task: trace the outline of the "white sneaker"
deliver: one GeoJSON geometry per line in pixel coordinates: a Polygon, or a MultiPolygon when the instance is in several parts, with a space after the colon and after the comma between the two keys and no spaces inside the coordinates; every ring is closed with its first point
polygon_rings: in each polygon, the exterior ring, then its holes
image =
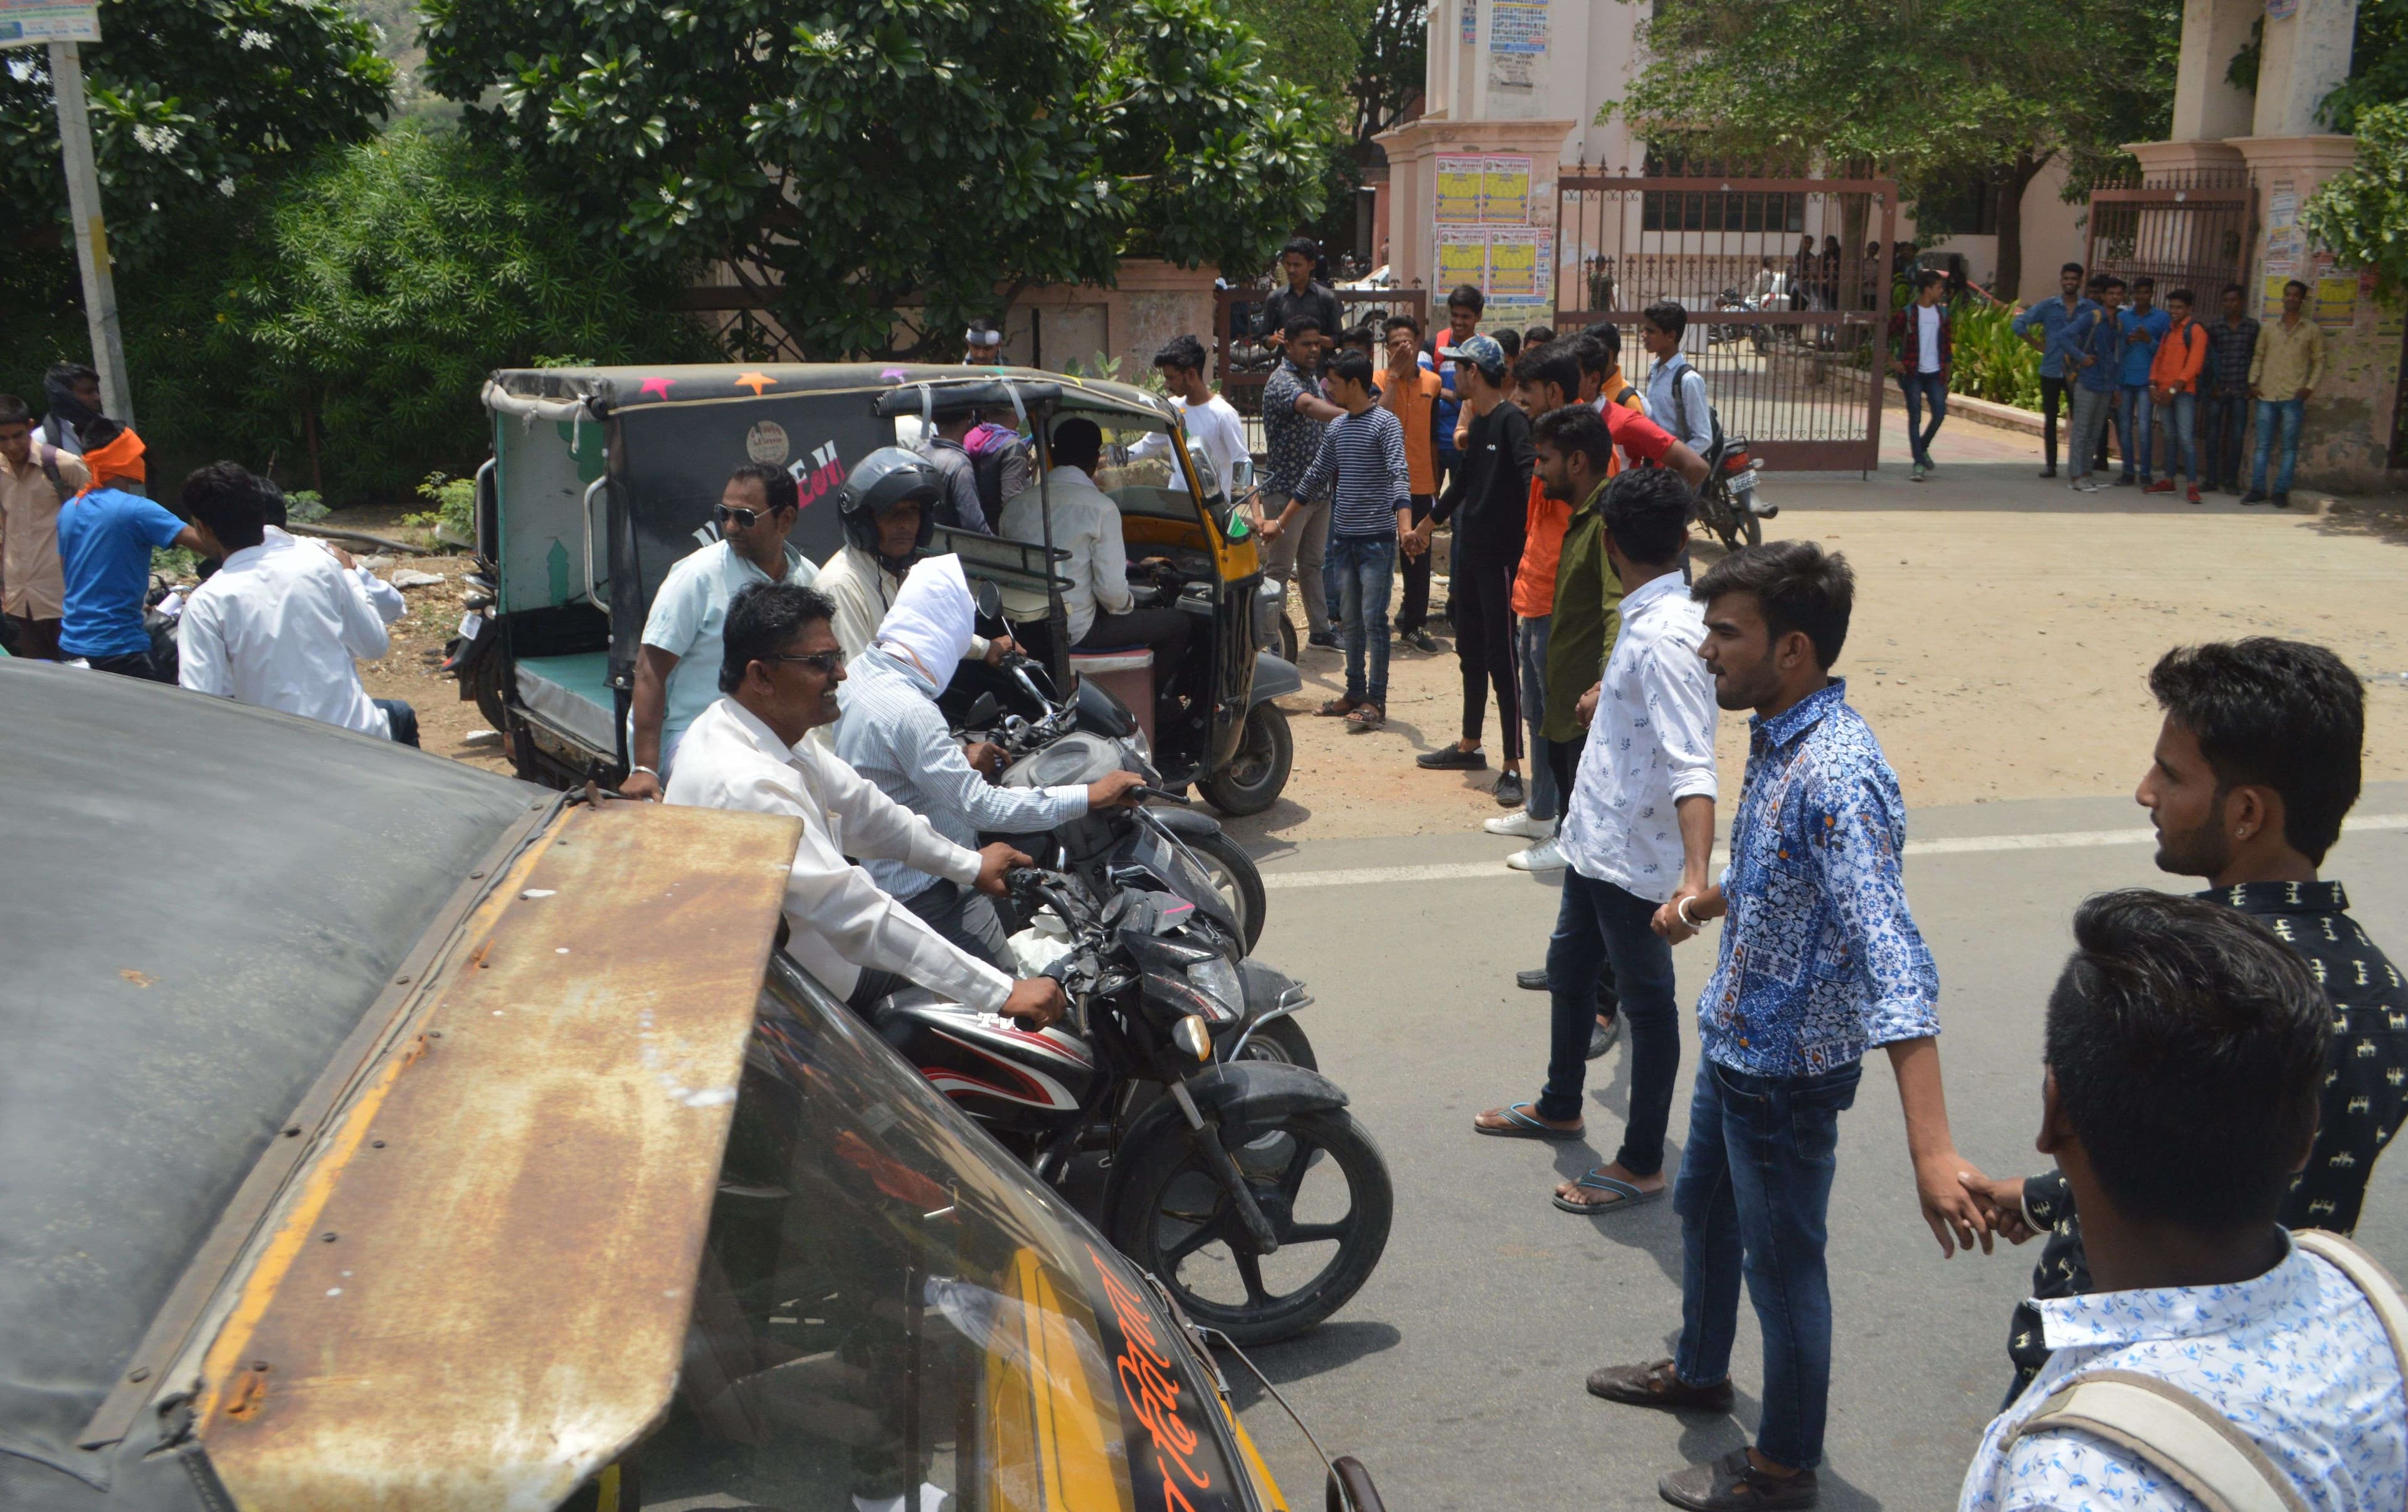
{"type": "Polygon", "coordinates": [[[1554,834],[1555,821],[1531,818],[1526,808],[1484,821],[1483,828],[1487,833],[1542,841],[1554,834]]]}
{"type": "Polygon", "coordinates": [[[1565,869],[1567,862],[1556,841],[1551,837],[1525,850],[1510,856],[1506,862],[1509,868],[1534,872],[1565,869]]]}

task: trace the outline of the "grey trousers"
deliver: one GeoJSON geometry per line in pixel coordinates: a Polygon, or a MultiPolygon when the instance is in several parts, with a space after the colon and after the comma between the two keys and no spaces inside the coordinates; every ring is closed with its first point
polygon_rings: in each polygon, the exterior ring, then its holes
{"type": "MultiPolygon", "coordinates": [[[[1301,595],[1311,634],[1329,635],[1333,630],[1324,569],[1331,515],[1331,500],[1299,501],[1294,519],[1268,547],[1263,570],[1301,595]]],[[[1291,496],[1265,493],[1264,507],[1266,518],[1274,519],[1286,509],[1291,496]]]]}
{"type": "Polygon", "coordinates": [[[903,900],[904,906],[925,922],[950,943],[1009,975],[1016,975],[1002,923],[990,896],[940,878],[925,889],[903,900]]]}

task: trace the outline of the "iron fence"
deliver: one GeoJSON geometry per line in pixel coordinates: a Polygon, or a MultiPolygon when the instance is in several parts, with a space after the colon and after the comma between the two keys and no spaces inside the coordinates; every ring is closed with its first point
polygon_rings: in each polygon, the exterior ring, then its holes
{"type": "MultiPolygon", "coordinates": [[[[1253,325],[1262,303],[1276,290],[1268,286],[1220,287],[1215,294],[1214,341],[1219,386],[1223,396],[1238,410],[1243,423],[1250,449],[1259,457],[1266,446],[1261,422],[1261,392],[1278,360],[1276,353],[1254,339],[1253,325]]],[[[1336,290],[1349,331],[1369,323],[1375,330],[1390,314],[1412,313],[1428,333],[1429,292],[1417,288],[1378,290],[1340,288],[1336,290]]],[[[1384,365],[1384,358],[1375,356],[1375,365],[1384,365]]]]}
{"type": "Polygon", "coordinates": [[[2095,190],[2090,196],[2085,263],[2093,273],[2107,272],[2130,280],[2143,275],[2153,279],[2160,298],[2176,287],[2191,287],[2206,310],[2214,310],[2218,292],[2228,284],[2244,282],[2255,229],[2254,198],[2248,188],[2227,186],[2205,188],[2180,187],[2095,190]]]}

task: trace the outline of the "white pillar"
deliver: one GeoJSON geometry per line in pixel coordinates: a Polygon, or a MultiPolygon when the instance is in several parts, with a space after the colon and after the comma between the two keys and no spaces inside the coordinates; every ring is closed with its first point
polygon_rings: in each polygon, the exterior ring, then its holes
{"type": "Polygon", "coordinates": [[[2297,0],[2289,16],[2266,15],[2262,56],[2251,135],[2258,137],[2296,137],[2321,135],[2329,129],[2316,120],[2316,110],[2324,96],[2348,78],[2358,0],[2297,0]]]}
{"type": "Polygon", "coordinates": [[[99,378],[105,413],[129,426],[134,422],[96,167],[78,42],[50,42],[48,50],[76,247],[79,265],[94,368],[99,378]]]}
{"type": "Polygon", "coordinates": [[[2190,0],[2185,9],[2170,141],[2219,140],[2251,134],[2255,103],[2250,94],[2227,80],[2231,59],[2248,41],[2252,23],[2265,14],[2264,0],[2190,0]]]}

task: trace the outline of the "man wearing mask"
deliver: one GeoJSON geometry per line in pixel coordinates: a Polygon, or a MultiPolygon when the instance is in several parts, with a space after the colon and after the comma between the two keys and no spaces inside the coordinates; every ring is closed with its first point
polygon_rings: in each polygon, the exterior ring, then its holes
{"type": "MultiPolygon", "coordinates": [[[[1135,804],[1142,777],[1120,770],[1091,784],[1033,788],[994,785],[974,767],[937,703],[974,637],[975,604],[958,555],[924,558],[913,566],[867,651],[850,665],[840,694],[841,717],[835,728],[835,753],[894,802],[924,817],[941,836],[965,848],[975,847],[981,833],[1041,834],[1094,810],[1135,804]]],[[[949,942],[1000,970],[1010,970],[1005,930],[989,898],[959,883],[897,859],[873,859],[863,864],[871,880],[949,942]]]]}
{"type": "Polygon", "coordinates": [[[620,790],[624,797],[658,800],[685,730],[715,698],[720,638],[729,607],[738,592],[752,583],[781,582],[809,587],[818,571],[787,540],[799,512],[796,481],[780,468],[749,463],[732,471],[714,513],[721,539],[674,563],[652,601],[639,644],[630,712],[631,772],[620,790]]]}

